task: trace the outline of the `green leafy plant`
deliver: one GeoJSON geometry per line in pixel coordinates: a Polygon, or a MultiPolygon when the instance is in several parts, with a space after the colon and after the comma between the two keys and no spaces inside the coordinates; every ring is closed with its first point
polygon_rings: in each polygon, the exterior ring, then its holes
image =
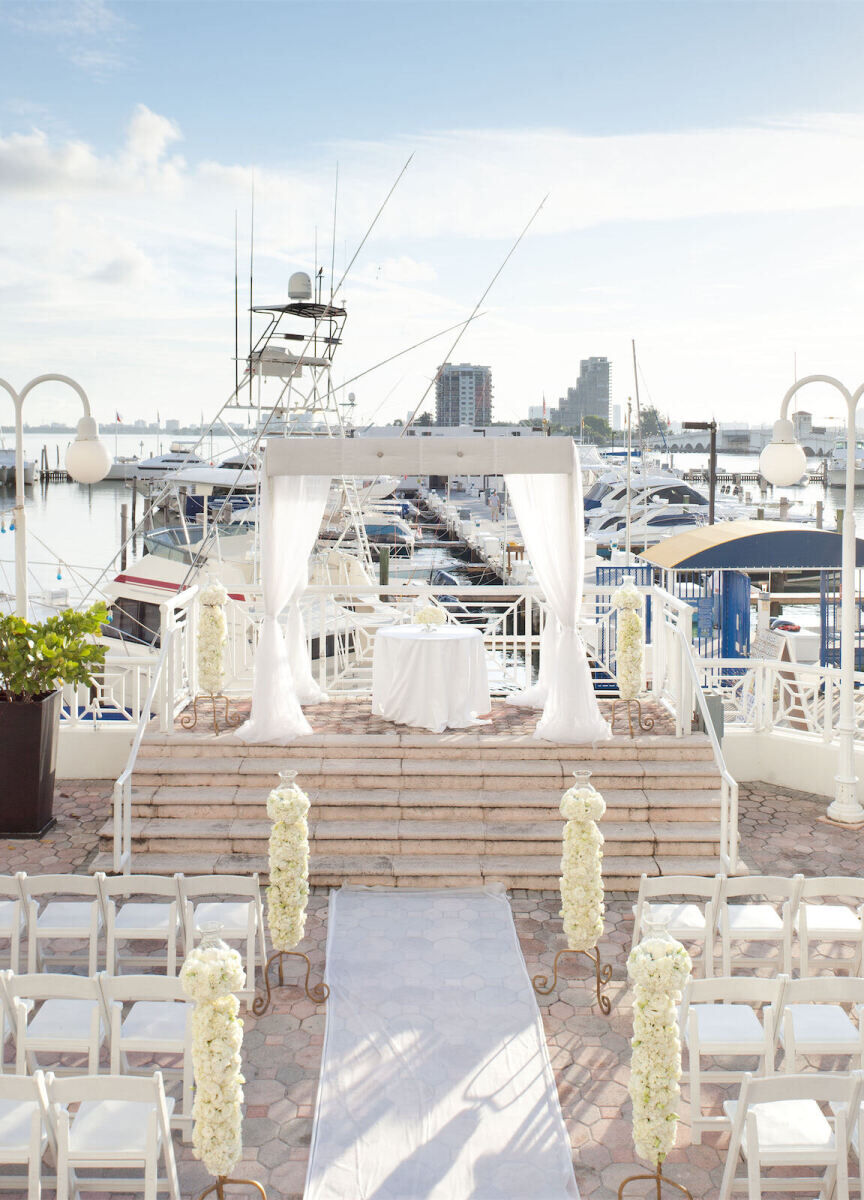
{"type": "Polygon", "coordinates": [[[0,616],[0,701],[31,702],[66,685],[89,685],[98,671],[103,667],[107,648],[93,640],[109,617],[106,606],[100,603],[85,611],[68,609],[42,622],[31,622],[16,616],[0,616]]]}

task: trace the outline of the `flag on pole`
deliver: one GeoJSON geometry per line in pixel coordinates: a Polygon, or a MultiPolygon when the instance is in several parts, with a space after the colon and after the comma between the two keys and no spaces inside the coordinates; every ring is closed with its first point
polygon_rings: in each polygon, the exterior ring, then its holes
{"type": "Polygon", "coordinates": [[[119,415],[119,411],[115,410],[116,422],[118,423],[122,423],[122,418],[120,414],[119,415]]]}

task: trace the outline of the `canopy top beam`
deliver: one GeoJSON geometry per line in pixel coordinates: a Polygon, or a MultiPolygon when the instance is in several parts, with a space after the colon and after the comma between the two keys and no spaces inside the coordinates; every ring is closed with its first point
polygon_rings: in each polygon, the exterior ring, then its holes
{"type": "Polygon", "coordinates": [[[268,476],[297,475],[356,476],[398,474],[418,475],[505,474],[570,474],[575,468],[575,447],[570,438],[532,437],[491,437],[473,438],[427,437],[343,438],[295,436],[268,440],[264,467],[268,476]]]}

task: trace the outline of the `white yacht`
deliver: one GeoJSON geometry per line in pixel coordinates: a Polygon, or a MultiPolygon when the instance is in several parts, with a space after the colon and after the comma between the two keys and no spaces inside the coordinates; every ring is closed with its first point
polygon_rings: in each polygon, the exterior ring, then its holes
{"type": "MultiPolygon", "coordinates": [[[[828,460],[827,471],[829,485],[834,486],[845,487],[846,479],[848,445],[846,437],[836,440],[828,460]]],[[[855,444],[855,487],[864,487],[864,440],[856,439],[855,444]]]]}
{"type": "MultiPolygon", "coordinates": [[[[16,466],[16,460],[15,449],[0,447],[0,484],[5,483],[11,484],[15,482],[16,466]]],[[[24,479],[25,485],[31,485],[39,479],[39,473],[36,463],[32,460],[24,459],[24,479]]]]}
{"type": "Polygon", "coordinates": [[[209,465],[207,461],[195,453],[191,445],[179,442],[172,442],[168,452],[140,461],[136,469],[136,478],[143,479],[160,479],[185,467],[209,465]]]}

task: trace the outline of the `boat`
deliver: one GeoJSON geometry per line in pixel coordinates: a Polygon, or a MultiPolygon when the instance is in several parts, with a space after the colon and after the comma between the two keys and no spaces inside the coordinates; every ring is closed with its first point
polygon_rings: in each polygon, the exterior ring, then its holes
{"type": "Polygon", "coordinates": [[[183,468],[210,465],[207,461],[194,452],[192,445],[179,442],[172,442],[167,453],[157,455],[139,462],[136,469],[136,478],[145,480],[150,479],[161,479],[183,468]]]}
{"type": "MultiPolygon", "coordinates": [[[[828,459],[827,466],[827,478],[830,486],[846,487],[847,455],[848,439],[844,437],[836,440],[828,459]]],[[[864,487],[864,440],[855,438],[855,487],[864,487]]]]}
{"type": "Polygon", "coordinates": [[[128,481],[137,478],[137,472],[140,461],[138,456],[115,456],[105,478],[108,481],[128,481]]]}
{"type": "MultiPolygon", "coordinates": [[[[16,476],[16,458],[15,449],[0,447],[0,483],[13,484],[16,476]]],[[[28,486],[33,485],[39,478],[39,473],[36,461],[25,459],[23,464],[24,470],[24,483],[28,486]]]]}

